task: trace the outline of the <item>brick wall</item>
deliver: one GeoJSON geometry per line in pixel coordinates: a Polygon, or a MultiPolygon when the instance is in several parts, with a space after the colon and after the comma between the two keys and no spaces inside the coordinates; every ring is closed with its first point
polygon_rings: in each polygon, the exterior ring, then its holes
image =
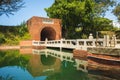
{"type": "Polygon", "coordinates": [[[20,41],[20,47],[32,47],[32,40],[26,40],[24,41],[20,41]]]}
{"type": "Polygon", "coordinates": [[[76,58],[83,60],[87,60],[87,58],[88,52],[84,50],[75,50],[77,49],[73,50],[73,56],[76,58]]]}

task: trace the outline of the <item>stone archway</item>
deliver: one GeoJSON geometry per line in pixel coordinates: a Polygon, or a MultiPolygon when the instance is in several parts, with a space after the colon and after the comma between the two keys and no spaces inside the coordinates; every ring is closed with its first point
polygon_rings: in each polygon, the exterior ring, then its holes
{"type": "Polygon", "coordinates": [[[45,41],[46,37],[48,40],[55,40],[56,38],[56,33],[54,29],[50,27],[45,27],[45,29],[44,27],[40,33],[40,35],[41,41],[45,41]]]}
{"type": "Polygon", "coordinates": [[[31,36],[31,39],[33,40],[37,40],[44,41],[47,37],[48,39],[49,40],[60,40],[61,38],[61,20],[59,19],[55,19],[49,18],[37,17],[35,16],[33,17],[27,21],[27,24],[29,32],[31,36]]]}

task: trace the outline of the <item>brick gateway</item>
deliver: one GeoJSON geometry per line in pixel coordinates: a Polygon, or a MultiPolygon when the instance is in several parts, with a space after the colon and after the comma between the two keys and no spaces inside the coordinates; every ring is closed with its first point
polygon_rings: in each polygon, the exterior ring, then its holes
{"type": "Polygon", "coordinates": [[[46,18],[34,16],[35,17],[30,18],[27,22],[27,27],[28,25],[29,32],[32,38],[32,40],[36,40],[45,41],[46,37],[48,40],[57,40],[61,39],[61,20],[59,19],[46,18]]]}

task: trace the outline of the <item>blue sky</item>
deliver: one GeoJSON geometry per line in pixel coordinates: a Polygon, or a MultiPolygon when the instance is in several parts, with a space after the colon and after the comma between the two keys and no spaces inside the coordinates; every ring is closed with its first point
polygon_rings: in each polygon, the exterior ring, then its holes
{"type": "MultiPolygon", "coordinates": [[[[11,15],[8,17],[5,15],[0,16],[0,25],[18,25],[22,23],[23,21],[27,21],[29,19],[33,16],[36,16],[47,17],[47,15],[45,11],[44,12],[44,8],[48,8],[49,7],[53,4],[54,0],[24,0],[25,4],[25,8],[23,8],[17,12],[16,11],[14,15],[11,15]]],[[[112,20],[117,21],[117,19],[114,15],[109,12],[111,11],[108,11],[105,17],[106,17],[112,20]]]]}
{"type": "Polygon", "coordinates": [[[45,11],[44,12],[44,8],[48,8],[49,7],[53,4],[54,0],[24,0],[25,4],[25,8],[23,8],[17,12],[14,13],[14,15],[11,15],[8,17],[5,15],[0,16],[0,25],[18,25],[22,22],[27,20],[33,16],[36,16],[47,17],[47,15],[45,11]]]}

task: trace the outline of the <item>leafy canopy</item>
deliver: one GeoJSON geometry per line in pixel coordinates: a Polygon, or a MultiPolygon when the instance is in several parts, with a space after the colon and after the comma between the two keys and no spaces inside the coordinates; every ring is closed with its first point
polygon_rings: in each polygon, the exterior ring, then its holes
{"type": "MultiPolygon", "coordinates": [[[[112,22],[108,20],[106,20],[101,18],[104,21],[100,21],[100,19],[99,17],[104,14],[105,11],[109,9],[108,8],[109,6],[113,6],[115,4],[114,0],[55,0],[55,1],[51,7],[47,8],[45,8],[46,11],[48,16],[51,18],[58,18],[62,20],[63,37],[67,38],[71,38],[74,37],[72,38],[76,37],[74,36],[79,37],[75,35],[82,34],[78,36],[89,34],[91,32],[93,32],[93,29],[97,30],[99,30],[95,28],[99,27],[97,26],[102,27],[98,29],[102,30],[100,29],[105,29],[109,30],[107,28],[103,28],[103,27],[107,27],[109,26],[100,26],[100,24],[102,24],[101,22],[106,22],[106,25],[108,24],[109,25],[107,22],[112,22]],[[80,29],[79,31],[81,32],[76,31],[76,29],[80,29]],[[97,24],[96,24],[97,22],[100,23],[98,26],[97,24]],[[97,19],[99,20],[94,20],[97,19]]],[[[95,30],[94,32],[96,32],[95,30]]]]}

